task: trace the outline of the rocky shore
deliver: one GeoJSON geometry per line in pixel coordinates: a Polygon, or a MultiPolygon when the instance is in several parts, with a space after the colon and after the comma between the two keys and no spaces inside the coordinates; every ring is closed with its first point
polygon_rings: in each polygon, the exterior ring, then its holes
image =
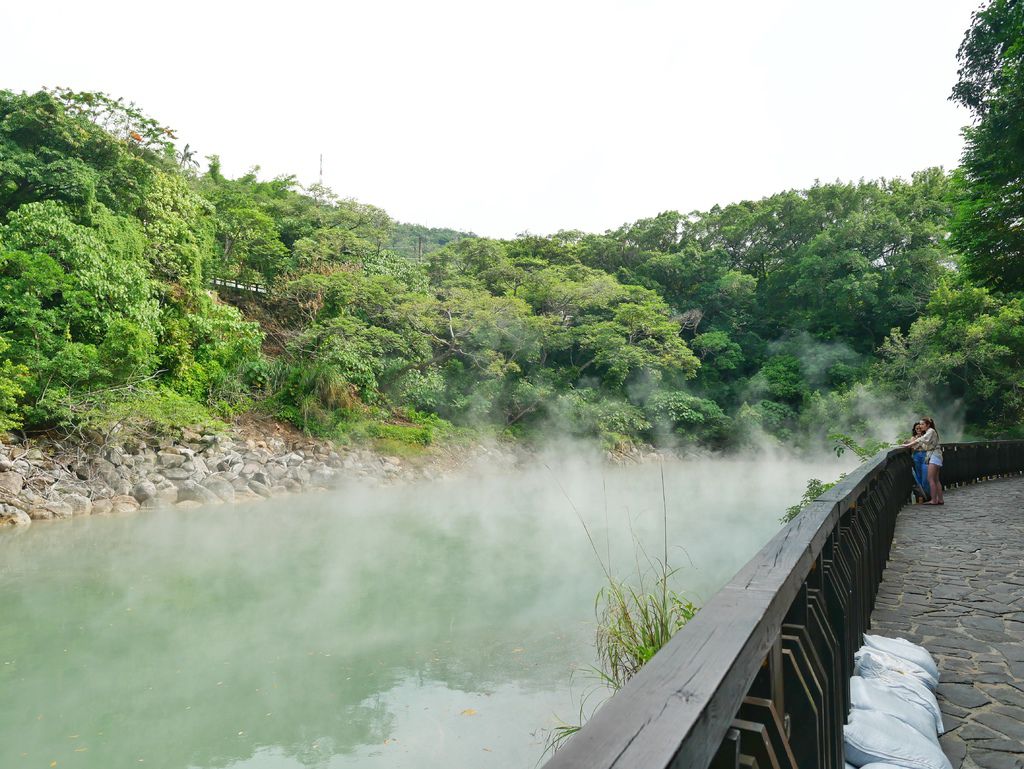
{"type": "MultiPolygon", "coordinates": [[[[0,527],[30,525],[33,521],[71,518],[77,516],[124,513],[160,506],[187,507],[268,498],[304,490],[328,489],[346,481],[380,484],[439,478],[461,464],[460,458],[442,453],[410,461],[355,448],[341,447],[299,436],[251,438],[237,431],[224,435],[185,432],[180,439],[129,440],[107,446],[49,439],[14,442],[10,438],[0,445],[0,527]]],[[[480,446],[468,452],[490,454],[490,459],[509,466],[516,464],[515,452],[480,446]]]]}

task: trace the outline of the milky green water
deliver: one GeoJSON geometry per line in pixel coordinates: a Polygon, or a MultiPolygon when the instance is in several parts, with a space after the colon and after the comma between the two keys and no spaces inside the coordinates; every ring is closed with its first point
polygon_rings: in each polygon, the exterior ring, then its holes
{"type": "MultiPolygon", "coordinates": [[[[662,547],[661,489],[657,466],[616,472],[561,466],[502,478],[473,477],[462,481],[380,491],[350,489],[328,495],[293,497],[257,505],[91,518],[33,526],[24,532],[0,531],[0,767],[160,768],[534,767],[542,757],[545,733],[562,719],[577,721],[581,697],[594,688],[593,680],[573,670],[593,665],[593,605],[603,571],[569,499],[586,521],[600,556],[622,575],[635,564],[634,540],[660,555],[662,547]]],[[[838,469],[789,465],[784,473],[763,463],[694,464],[667,467],[670,554],[680,587],[701,601],[723,583],[776,530],[779,511],[798,497],[808,474],[837,475],[838,469]]]]}

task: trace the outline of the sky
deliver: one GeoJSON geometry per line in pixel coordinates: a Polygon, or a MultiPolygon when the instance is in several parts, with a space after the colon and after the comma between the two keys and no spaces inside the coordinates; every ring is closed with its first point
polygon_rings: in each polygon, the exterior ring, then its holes
{"type": "Polygon", "coordinates": [[[203,155],[220,154],[226,174],[237,175],[259,165],[261,178],[293,173],[303,184],[317,182],[322,154],[324,182],[340,195],[382,207],[398,220],[500,237],[574,229],[598,232],[667,210],[691,211],[827,181],[903,177],[925,167],[958,165],[967,113],[947,100],[956,76],[956,51],[979,0],[515,0],[375,0],[371,2],[196,2],[154,3],[52,1],[5,4],[0,19],[0,88],[30,92],[49,85],[101,91],[133,101],[203,155]]]}

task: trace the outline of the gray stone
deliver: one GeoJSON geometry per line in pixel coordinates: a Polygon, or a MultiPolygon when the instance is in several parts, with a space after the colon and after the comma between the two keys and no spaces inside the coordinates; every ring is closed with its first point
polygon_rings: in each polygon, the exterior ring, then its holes
{"type": "Polygon", "coordinates": [[[88,498],[82,495],[81,494],[67,494],[63,497],[63,501],[71,507],[73,516],[81,516],[90,515],[92,511],[92,501],[88,498]]]}
{"type": "Polygon", "coordinates": [[[169,449],[159,452],[157,462],[162,467],[179,467],[186,461],[186,457],[182,455],[176,450],[169,449]]]}
{"type": "Polygon", "coordinates": [[[178,500],[179,504],[184,501],[192,501],[204,504],[215,504],[221,502],[221,499],[212,491],[200,485],[194,481],[189,480],[178,488],[178,500]]]}
{"type": "Polygon", "coordinates": [[[0,472],[0,491],[6,492],[12,495],[16,495],[20,493],[24,486],[24,478],[20,473],[10,471],[0,472]]]}
{"type": "Polygon", "coordinates": [[[265,484],[255,480],[251,480],[248,484],[249,489],[261,497],[268,498],[272,495],[271,489],[265,484]]]}
{"type": "Polygon", "coordinates": [[[66,503],[54,501],[45,501],[45,502],[29,511],[29,516],[34,520],[40,520],[63,519],[72,517],[73,513],[72,507],[66,503]]]}
{"type": "Polygon", "coordinates": [[[325,467],[320,467],[311,473],[309,482],[311,486],[327,487],[332,485],[335,481],[337,474],[335,470],[325,467]]]}
{"type": "Polygon", "coordinates": [[[158,491],[155,483],[149,480],[144,480],[135,484],[132,490],[132,496],[141,503],[156,498],[158,491]]]}
{"type": "Polygon", "coordinates": [[[983,692],[971,685],[947,683],[941,683],[936,690],[937,695],[961,707],[970,709],[990,704],[990,700],[983,692]]]}
{"type": "Polygon", "coordinates": [[[162,472],[163,476],[170,480],[186,480],[191,478],[191,473],[180,466],[175,467],[165,467],[162,472]]]}
{"type": "Polygon", "coordinates": [[[197,455],[192,458],[191,462],[194,468],[192,475],[203,478],[211,474],[210,468],[201,456],[197,455]]]}
{"type": "Polygon", "coordinates": [[[110,499],[111,507],[110,513],[127,513],[134,512],[140,509],[140,504],[134,497],[127,495],[117,495],[110,499]]]}
{"type": "Polygon", "coordinates": [[[100,515],[112,513],[112,503],[110,499],[106,498],[92,499],[93,504],[92,513],[94,515],[100,515]]]}
{"type": "Polygon", "coordinates": [[[240,474],[245,477],[250,478],[256,474],[263,472],[263,465],[254,461],[246,461],[241,469],[240,474]]]}
{"type": "Polygon", "coordinates": [[[1021,769],[1022,765],[1022,761],[1011,754],[1007,753],[974,749],[973,745],[969,753],[970,760],[983,769],[1021,769]]]}
{"type": "Polygon", "coordinates": [[[167,484],[169,485],[158,487],[157,494],[153,501],[160,504],[173,504],[177,501],[178,495],[178,488],[172,484],[167,484]]]}
{"type": "Polygon", "coordinates": [[[25,527],[31,524],[31,517],[24,511],[12,506],[6,505],[0,505],[0,528],[8,526],[25,527]]]}
{"type": "Polygon", "coordinates": [[[1015,739],[1024,741],[1024,723],[1018,720],[999,713],[987,712],[981,712],[974,715],[974,720],[1008,737],[1015,739]]]}
{"type": "Polygon", "coordinates": [[[224,502],[233,502],[235,497],[235,492],[234,488],[229,481],[221,477],[209,476],[202,482],[202,486],[212,492],[224,502]]]}

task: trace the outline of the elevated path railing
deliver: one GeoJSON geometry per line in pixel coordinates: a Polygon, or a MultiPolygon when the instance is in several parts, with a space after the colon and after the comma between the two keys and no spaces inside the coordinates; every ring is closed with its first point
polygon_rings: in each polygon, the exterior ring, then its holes
{"type": "MultiPolygon", "coordinates": [[[[843,769],[842,730],[849,708],[849,679],[853,671],[853,655],[869,626],[874,600],[891,545],[897,513],[910,499],[912,482],[911,455],[903,449],[879,454],[807,507],[760,550],[632,680],[598,710],[589,721],[546,765],[547,769],[705,769],[797,769],[843,769]]],[[[942,478],[947,487],[1024,471],[1024,440],[945,444],[942,478]]]]}
{"type": "Polygon", "coordinates": [[[262,284],[239,281],[234,279],[218,278],[214,277],[209,280],[210,285],[215,288],[222,288],[240,292],[260,294],[267,294],[268,290],[267,286],[262,284]]]}

